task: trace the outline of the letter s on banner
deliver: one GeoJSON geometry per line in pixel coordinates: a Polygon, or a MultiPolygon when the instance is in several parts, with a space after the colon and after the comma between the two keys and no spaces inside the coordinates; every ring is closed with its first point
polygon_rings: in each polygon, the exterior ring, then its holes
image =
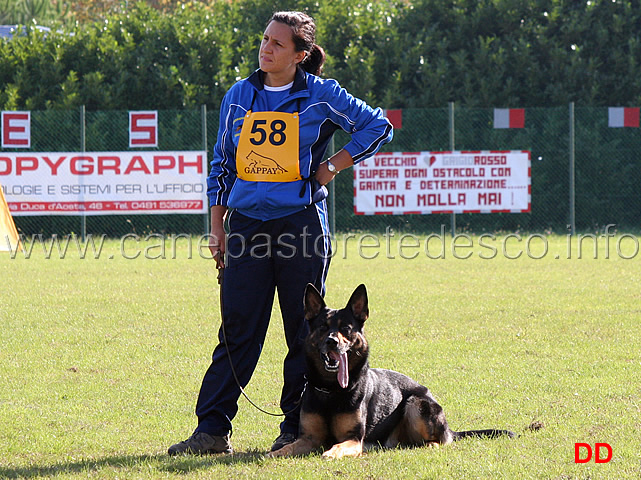
{"type": "Polygon", "coordinates": [[[2,142],[1,144],[2,148],[31,148],[30,118],[30,111],[3,111],[1,118],[2,142]]]}
{"type": "Polygon", "coordinates": [[[157,111],[129,111],[129,147],[158,147],[158,116],[157,111]]]}

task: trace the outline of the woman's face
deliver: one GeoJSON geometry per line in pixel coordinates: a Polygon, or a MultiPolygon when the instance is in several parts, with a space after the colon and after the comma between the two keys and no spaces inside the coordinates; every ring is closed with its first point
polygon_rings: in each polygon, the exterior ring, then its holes
{"type": "Polygon", "coordinates": [[[261,70],[267,74],[267,79],[272,80],[287,80],[284,84],[288,83],[293,80],[296,69],[296,65],[302,61],[305,56],[305,52],[300,51],[296,52],[292,34],[292,29],[287,25],[279,22],[271,21],[265,30],[259,51],[259,65],[261,70]]]}

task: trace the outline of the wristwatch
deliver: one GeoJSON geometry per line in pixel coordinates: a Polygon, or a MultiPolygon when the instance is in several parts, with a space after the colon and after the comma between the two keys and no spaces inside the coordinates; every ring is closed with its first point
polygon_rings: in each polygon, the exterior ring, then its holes
{"type": "Polygon", "coordinates": [[[327,167],[329,171],[330,172],[335,175],[336,173],[337,175],[338,171],[334,164],[332,164],[328,159],[326,162],[327,167]]]}

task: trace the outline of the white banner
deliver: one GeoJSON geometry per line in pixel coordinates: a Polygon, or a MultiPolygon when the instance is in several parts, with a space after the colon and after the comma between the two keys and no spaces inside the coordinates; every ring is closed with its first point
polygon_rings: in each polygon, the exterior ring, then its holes
{"type": "Polygon", "coordinates": [[[12,216],[41,215],[80,215],[196,213],[207,213],[206,190],[206,151],[127,152],[61,152],[39,153],[32,152],[14,153],[0,152],[0,182],[12,216]]]}
{"type": "Polygon", "coordinates": [[[356,214],[386,214],[401,215],[405,214],[529,212],[531,207],[531,172],[530,151],[453,151],[447,152],[380,153],[354,166],[354,206],[356,214]]]}

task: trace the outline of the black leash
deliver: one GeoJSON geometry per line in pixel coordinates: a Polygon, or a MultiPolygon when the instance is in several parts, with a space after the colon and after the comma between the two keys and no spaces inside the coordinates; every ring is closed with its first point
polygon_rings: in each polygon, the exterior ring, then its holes
{"type": "Polygon", "coordinates": [[[252,401],[243,388],[239,380],[234,367],[230,351],[229,351],[225,327],[223,301],[223,282],[224,268],[221,268],[216,259],[218,271],[218,275],[217,279],[219,286],[220,307],[221,313],[221,322],[223,338],[225,343],[225,347],[230,365],[230,368],[236,383],[242,394],[250,404],[261,412],[271,416],[279,417],[280,416],[285,416],[295,411],[298,407],[302,400],[302,396],[308,384],[306,384],[301,393],[301,397],[290,411],[283,413],[273,413],[265,410],[252,401]]]}

